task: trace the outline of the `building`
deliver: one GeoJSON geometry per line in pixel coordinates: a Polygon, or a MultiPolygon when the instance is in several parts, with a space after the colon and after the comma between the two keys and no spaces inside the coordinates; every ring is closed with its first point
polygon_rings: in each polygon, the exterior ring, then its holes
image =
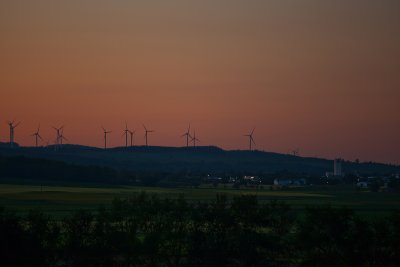
{"type": "Polygon", "coordinates": [[[244,176],[243,179],[244,182],[251,182],[249,183],[257,184],[261,183],[261,179],[259,177],[255,176],[244,176]]]}
{"type": "Polygon", "coordinates": [[[334,176],[342,176],[342,160],[340,159],[335,159],[334,162],[334,176]]]}
{"type": "Polygon", "coordinates": [[[277,178],[279,179],[274,179],[274,182],[273,182],[275,186],[302,186],[306,185],[306,180],[304,179],[291,179],[277,178]]]}
{"type": "Polygon", "coordinates": [[[357,183],[357,187],[362,188],[368,188],[369,184],[369,183],[365,181],[361,181],[357,183]]]}

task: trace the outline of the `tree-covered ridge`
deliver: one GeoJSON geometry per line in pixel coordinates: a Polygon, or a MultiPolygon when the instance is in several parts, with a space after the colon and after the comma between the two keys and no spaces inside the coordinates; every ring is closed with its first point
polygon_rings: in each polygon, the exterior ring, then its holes
{"type": "MultiPolygon", "coordinates": [[[[18,147],[12,148],[0,146],[0,155],[5,157],[22,156],[33,158],[42,158],[62,161],[79,165],[91,165],[102,166],[124,171],[147,172],[171,172],[213,173],[269,173],[287,171],[293,173],[303,173],[309,175],[323,175],[327,172],[333,172],[333,160],[305,157],[261,151],[233,151],[223,150],[217,147],[146,147],[140,146],[111,148],[106,150],[97,148],[75,145],[64,145],[59,147],[18,147]]],[[[400,173],[400,166],[367,162],[355,161],[343,161],[343,171],[347,173],[384,174],[400,173]]]]}
{"type": "Polygon", "coordinates": [[[57,183],[63,182],[78,183],[118,184],[125,183],[127,182],[127,177],[122,177],[119,172],[111,168],[95,166],[82,166],[74,164],[70,164],[65,162],[46,159],[30,158],[24,156],[6,157],[0,157],[0,179],[17,182],[20,181],[43,182],[41,181],[57,183]]]}

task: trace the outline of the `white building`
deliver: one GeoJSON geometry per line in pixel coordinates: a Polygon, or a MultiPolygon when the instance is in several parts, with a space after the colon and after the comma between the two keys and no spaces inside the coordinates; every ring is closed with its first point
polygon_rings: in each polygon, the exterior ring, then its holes
{"type": "Polygon", "coordinates": [[[289,185],[298,186],[304,186],[306,184],[306,180],[304,179],[284,179],[280,178],[278,179],[274,179],[274,185],[279,186],[291,186],[289,185]]]}
{"type": "Polygon", "coordinates": [[[368,188],[369,184],[368,182],[362,181],[357,183],[357,187],[362,188],[368,188]]]}
{"type": "Polygon", "coordinates": [[[342,176],[342,160],[340,159],[335,159],[334,162],[334,176],[342,176]]]}

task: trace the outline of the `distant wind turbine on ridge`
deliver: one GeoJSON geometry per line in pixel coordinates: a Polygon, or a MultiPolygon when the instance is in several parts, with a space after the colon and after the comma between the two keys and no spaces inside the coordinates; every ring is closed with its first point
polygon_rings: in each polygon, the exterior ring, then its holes
{"type": "Polygon", "coordinates": [[[151,133],[155,131],[153,130],[148,130],[144,124],[142,124],[144,128],[145,132],[145,145],[148,146],[148,133],[151,133]]]}
{"type": "Polygon", "coordinates": [[[251,152],[252,148],[252,144],[256,145],[253,137],[253,134],[255,130],[255,129],[254,127],[250,134],[247,134],[243,136],[249,137],[249,149],[251,152]]]}
{"type": "Polygon", "coordinates": [[[63,145],[63,140],[68,141],[68,140],[63,134],[64,128],[62,128],[61,131],[61,133],[59,137],[60,139],[60,145],[63,145]]]}
{"type": "Polygon", "coordinates": [[[19,122],[15,124],[15,120],[12,121],[8,121],[7,124],[9,125],[10,135],[10,146],[13,147],[14,143],[14,131],[16,127],[21,123],[19,122]]]}
{"type": "Polygon", "coordinates": [[[123,133],[124,131],[123,136],[125,136],[125,147],[128,147],[128,133],[130,132],[127,125],[127,122],[125,122],[125,126],[126,126],[124,130],[123,129],[123,133]]]}
{"type": "Polygon", "coordinates": [[[134,135],[136,131],[134,130],[132,131],[128,130],[128,132],[130,135],[130,146],[132,147],[134,143],[133,142],[133,135],[134,135]]]}
{"type": "Polygon", "coordinates": [[[34,133],[30,136],[35,136],[35,147],[38,147],[38,139],[42,140],[43,142],[43,139],[40,135],[39,133],[40,129],[40,123],[35,133],[34,133]]]}
{"type": "Polygon", "coordinates": [[[104,149],[107,149],[107,134],[111,133],[113,131],[108,131],[102,126],[101,128],[103,129],[104,137],[104,149]]]}
{"type": "Polygon", "coordinates": [[[55,142],[56,146],[59,146],[61,143],[61,136],[62,136],[61,132],[64,127],[65,126],[62,126],[58,128],[57,128],[53,126],[52,127],[56,132],[56,138],[55,142]]]}
{"type": "Polygon", "coordinates": [[[196,141],[200,142],[200,140],[196,138],[196,133],[194,130],[193,137],[191,138],[191,142],[193,142],[193,147],[196,147],[196,141]]]}
{"type": "Polygon", "coordinates": [[[189,138],[193,138],[192,137],[190,134],[190,123],[187,130],[188,131],[184,133],[181,137],[185,137],[186,135],[186,147],[189,147],[189,138]]]}

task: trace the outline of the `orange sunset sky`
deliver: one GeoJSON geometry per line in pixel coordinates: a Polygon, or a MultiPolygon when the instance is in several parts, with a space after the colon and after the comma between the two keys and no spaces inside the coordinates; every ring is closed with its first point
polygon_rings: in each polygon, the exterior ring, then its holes
{"type": "Polygon", "coordinates": [[[41,135],[52,144],[56,136],[50,126],[65,125],[65,134],[69,142],[101,147],[103,143],[102,125],[114,132],[109,137],[109,146],[124,145],[123,130],[126,120],[130,127],[137,129],[135,144],[144,144],[142,123],[156,131],[150,137],[150,145],[182,146],[186,143],[181,137],[190,121],[202,145],[216,145],[226,149],[248,149],[248,140],[243,136],[255,126],[256,149],[284,153],[299,148],[300,155],[355,160],[400,163],[400,0],[204,0],[200,1],[158,0],[135,1],[121,0],[67,0],[0,0],[0,141],[8,142],[8,127],[5,121],[15,119],[22,122],[15,132],[16,142],[25,145],[34,145],[34,138],[30,136],[41,122],[41,135]]]}

